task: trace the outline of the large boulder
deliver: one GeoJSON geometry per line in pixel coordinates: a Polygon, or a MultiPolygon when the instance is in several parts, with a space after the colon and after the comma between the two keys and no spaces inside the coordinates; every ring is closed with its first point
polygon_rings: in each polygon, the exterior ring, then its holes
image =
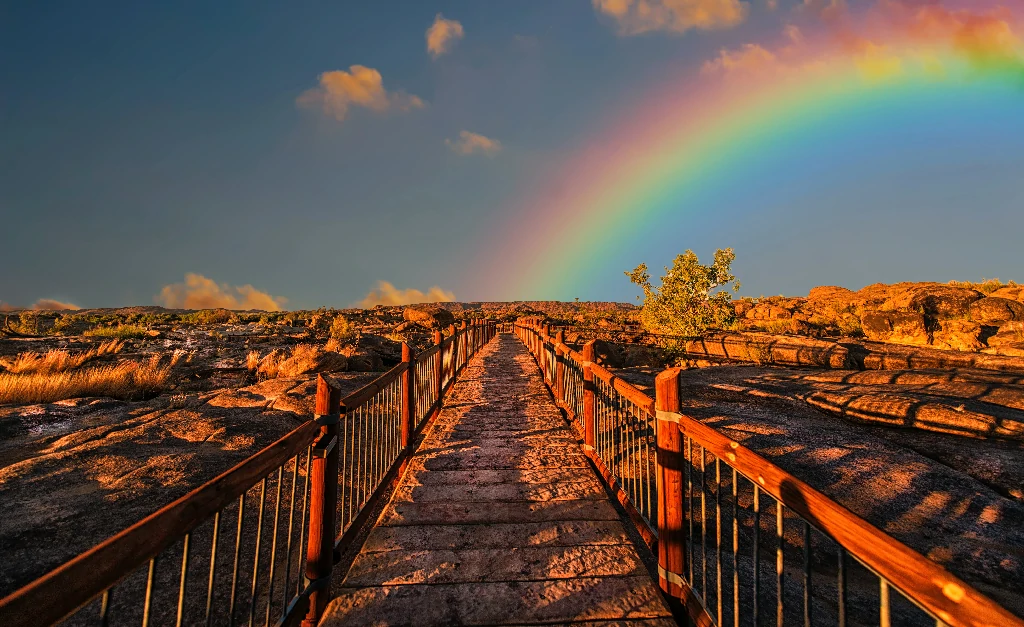
{"type": "Polygon", "coordinates": [[[811,289],[808,295],[808,301],[812,301],[815,303],[849,303],[855,299],[856,293],[848,289],[837,286],[819,286],[811,289]]]}
{"type": "Polygon", "coordinates": [[[980,339],[982,329],[981,325],[975,322],[964,320],[942,320],[937,328],[933,329],[931,345],[934,348],[963,351],[977,351],[985,345],[980,339]]]}
{"type": "Polygon", "coordinates": [[[861,325],[863,332],[868,339],[879,341],[922,346],[929,344],[929,336],[923,315],[918,313],[886,311],[867,311],[861,318],[861,325]]]}
{"type": "Polygon", "coordinates": [[[454,316],[446,310],[436,306],[422,305],[407,306],[403,311],[403,316],[404,320],[414,323],[425,328],[440,329],[454,323],[454,316]]]}
{"type": "Polygon", "coordinates": [[[1019,302],[1005,298],[990,296],[971,303],[969,307],[969,315],[972,320],[981,324],[997,326],[1005,322],[1024,320],[1024,303],[1019,302]]]}
{"type": "Polygon", "coordinates": [[[984,296],[981,292],[972,289],[940,284],[914,284],[910,287],[892,295],[888,300],[885,309],[920,312],[932,318],[961,317],[968,315],[970,305],[984,296]]]}
{"type": "Polygon", "coordinates": [[[997,333],[987,339],[987,345],[990,347],[1008,346],[1020,343],[1024,343],[1024,322],[1020,321],[1006,323],[999,327],[997,333]]]}
{"type": "Polygon", "coordinates": [[[757,303],[753,308],[746,312],[745,317],[754,320],[766,320],[787,319],[791,318],[793,314],[791,310],[787,308],[768,302],[757,303]]]}
{"type": "Polygon", "coordinates": [[[1010,286],[1003,287],[991,293],[990,296],[993,297],[1004,298],[1010,300],[1015,300],[1020,302],[1024,302],[1024,285],[1008,285],[1010,286]]]}

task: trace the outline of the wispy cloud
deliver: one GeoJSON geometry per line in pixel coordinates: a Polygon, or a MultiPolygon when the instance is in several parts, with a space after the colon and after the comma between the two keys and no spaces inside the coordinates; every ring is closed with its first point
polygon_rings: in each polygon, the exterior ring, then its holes
{"type": "Polygon", "coordinates": [[[436,285],[424,292],[417,289],[398,289],[388,281],[379,281],[375,289],[371,290],[362,301],[358,302],[358,307],[365,308],[371,308],[378,305],[394,306],[421,303],[450,302],[456,300],[453,292],[444,290],[436,285]]]}
{"type": "Polygon", "coordinates": [[[427,52],[435,59],[451,50],[455,43],[464,36],[464,30],[461,22],[444,18],[439,12],[433,23],[426,32],[427,52]]]}
{"type": "Polygon", "coordinates": [[[389,92],[384,88],[381,74],[378,70],[360,65],[351,65],[349,71],[339,70],[325,72],[319,76],[319,85],[306,91],[297,98],[298,107],[319,109],[326,115],[341,121],[346,117],[350,107],[357,106],[380,112],[391,110],[407,111],[425,106],[423,100],[416,96],[400,92],[389,92]]]}
{"type": "Polygon", "coordinates": [[[235,286],[217,283],[213,280],[195,273],[187,273],[183,283],[177,283],[164,286],[159,294],[154,299],[157,304],[176,309],[204,309],[215,308],[238,309],[255,309],[271,311],[280,311],[288,299],[272,296],[255,288],[251,285],[235,286]]]}
{"type": "Polygon", "coordinates": [[[456,152],[463,155],[470,155],[475,153],[479,153],[491,156],[498,153],[502,148],[500,141],[475,133],[464,130],[459,133],[458,138],[454,140],[450,139],[445,140],[446,145],[456,152]]]}
{"type": "Polygon", "coordinates": [[[808,69],[826,72],[835,71],[838,64],[850,64],[868,81],[888,81],[915,69],[940,77],[948,69],[943,55],[950,54],[980,71],[1013,69],[1024,77],[1024,45],[1021,38],[1024,27],[1011,12],[1003,10],[951,10],[935,0],[881,0],[863,14],[848,13],[844,2],[837,0],[805,0],[797,10],[820,16],[828,26],[819,37],[807,38],[796,25],[786,25],[781,42],[771,48],[750,42],[732,50],[721,50],[716,58],[704,63],[703,73],[743,77],[781,76],[808,69]]]}
{"type": "Polygon", "coordinates": [[[716,29],[733,27],[744,21],[748,12],[749,4],[740,0],[592,0],[594,7],[601,13],[612,18],[617,24],[620,35],[635,35],[653,31],[662,31],[682,33],[692,29],[716,29]]]}
{"type": "Polygon", "coordinates": [[[705,63],[702,68],[702,73],[709,74],[723,72],[754,71],[774,63],[776,59],[774,54],[758,44],[746,44],[736,50],[722,49],[717,58],[705,63]]]}
{"type": "Polygon", "coordinates": [[[32,305],[32,309],[37,310],[77,310],[81,308],[76,305],[52,299],[39,299],[32,305]]]}

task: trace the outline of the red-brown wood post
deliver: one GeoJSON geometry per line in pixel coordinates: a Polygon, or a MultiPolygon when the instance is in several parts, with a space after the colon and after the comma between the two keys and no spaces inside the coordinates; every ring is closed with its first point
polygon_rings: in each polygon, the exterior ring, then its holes
{"type": "Polygon", "coordinates": [[[463,320],[460,329],[460,336],[462,347],[460,354],[462,355],[461,359],[463,360],[463,366],[468,362],[469,354],[469,344],[468,340],[469,336],[467,321],[463,320]]]}
{"type": "Polygon", "coordinates": [[[310,516],[306,566],[306,577],[321,584],[311,595],[309,608],[302,627],[316,627],[330,599],[331,578],[334,560],[335,513],[337,508],[339,451],[341,444],[338,440],[341,411],[341,389],[335,382],[320,374],[318,377],[315,404],[316,419],[322,423],[320,436],[314,448],[310,469],[310,516]]]}
{"type": "Polygon", "coordinates": [[[685,540],[684,485],[683,472],[686,462],[683,451],[683,438],[678,423],[680,408],[679,381],[680,369],[672,368],[659,373],[655,382],[656,386],[657,437],[658,545],[658,562],[659,584],[662,590],[671,597],[683,600],[685,593],[683,573],[685,568],[685,540]]]}
{"type": "Polygon", "coordinates": [[[401,447],[407,452],[412,442],[412,436],[417,418],[415,397],[416,361],[415,353],[407,343],[402,342],[402,362],[408,365],[402,376],[403,396],[402,400],[401,433],[401,447]]]}
{"type": "Polygon", "coordinates": [[[440,412],[443,405],[443,392],[442,388],[443,376],[443,335],[441,330],[435,330],[433,334],[433,340],[438,349],[435,355],[435,384],[437,392],[437,404],[436,413],[440,412]]]}
{"type": "Polygon", "coordinates": [[[584,448],[588,451],[593,451],[596,444],[596,396],[595,379],[591,365],[595,360],[595,354],[594,341],[592,340],[583,345],[582,356],[585,361],[584,370],[583,398],[584,412],[583,420],[584,428],[584,448]]]}
{"type": "Polygon", "coordinates": [[[564,331],[559,330],[555,335],[554,340],[555,344],[556,366],[556,370],[554,380],[555,395],[557,400],[565,401],[565,392],[564,385],[565,367],[564,363],[566,352],[564,342],[564,331]]]}

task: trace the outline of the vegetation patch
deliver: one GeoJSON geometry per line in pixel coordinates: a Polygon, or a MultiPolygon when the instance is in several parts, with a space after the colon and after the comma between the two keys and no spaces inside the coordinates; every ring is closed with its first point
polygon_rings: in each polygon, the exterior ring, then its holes
{"type": "Polygon", "coordinates": [[[151,396],[162,390],[168,379],[174,360],[167,364],[161,364],[161,356],[155,356],[145,362],[126,361],[110,366],[101,366],[57,372],[34,372],[27,374],[0,373],[0,403],[46,403],[73,398],[93,396],[109,397],[124,400],[140,400],[151,396]]]}
{"type": "Polygon", "coordinates": [[[136,325],[127,324],[115,326],[102,326],[91,329],[84,332],[82,336],[125,339],[138,339],[147,337],[147,328],[136,325]]]}

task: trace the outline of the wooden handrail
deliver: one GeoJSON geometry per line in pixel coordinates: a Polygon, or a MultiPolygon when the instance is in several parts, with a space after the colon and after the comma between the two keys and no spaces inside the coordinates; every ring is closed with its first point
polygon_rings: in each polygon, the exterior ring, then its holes
{"type": "Polygon", "coordinates": [[[729,465],[819,530],[832,538],[867,567],[882,577],[916,603],[952,627],[1024,627],[1024,622],[934,562],[879,529],[822,493],[776,465],[721,433],[682,413],[668,412],[676,418],[679,431],[729,465]]]}
{"type": "Polygon", "coordinates": [[[311,445],[320,431],[320,424],[308,421],[254,455],[131,526],[0,600],[0,625],[13,627],[47,625],[58,622],[86,604],[152,558],[254,486],[268,474],[311,445]]]}
{"type": "MultiPolygon", "coordinates": [[[[663,411],[658,412],[659,446],[666,442],[663,425],[670,425],[716,456],[820,531],[833,539],[859,561],[915,603],[952,627],[1024,627],[1024,621],[942,567],[884,532],[825,495],[776,465],[712,428],[678,411],[663,411]]],[[[592,377],[604,381],[633,403],[655,415],[656,401],[603,367],[570,350],[564,354],[584,368],[585,379],[592,377]]],[[[677,589],[663,580],[663,587],[685,597],[692,619],[699,623],[704,620],[710,621],[700,602],[689,589],[677,589]]],[[[666,457],[679,456],[679,452],[658,449],[658,467],[667,462],[671,468],[682,467],[686,460],[669,461],[666,457]]],[[[541,339],[542,345],[553,345],[537,329],[519,325],[541,339]]],[[[659,380],[678,377],[679,369],[668,369],[659,375],[659,380]]],[[[665,566],[679,568],[681,557],[674,556],[665,566]]],[[[678,483],[679,478],[674,476],[663,481],[678,483]]],[[[659,508],[659,517],[664,517],[666,507],[659,508]]],[[[675,529],[680,523],[674,519],[669,526],[675,529]]],[[[675,550],[681,550],[678,542],[668,542],[676,545],[675,550]]]]}

